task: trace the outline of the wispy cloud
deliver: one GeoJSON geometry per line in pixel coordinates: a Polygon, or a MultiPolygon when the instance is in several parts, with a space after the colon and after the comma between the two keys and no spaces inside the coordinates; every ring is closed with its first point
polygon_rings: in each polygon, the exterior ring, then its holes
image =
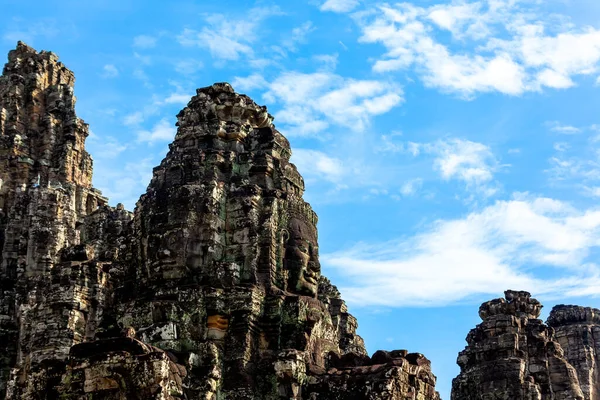
{"type": "Polygon", "coordinates": [[[360,4],[360,0],[327,0],[319,7],[323,11],[330,11],[340,13],[344,13],[349,12],[353,10],[360,4]]]}
{"type": "Polygon", "coordinates": [[[550,128],[551,131],[560,133],[565,134],[576,134],[581,132],[582,130],[581,128],[573,127],[575,126],[567,125],[563,124],[558,121],[549,121],[545,124],[550,128]]]}
{"type": "Polygon", "coordinates": [[[600,270],[587,259],[590,251],[600,245],[600,210],[592,209],[578,211],[566,203],[549,198],[533,197],[526,194],[517,194],[512,200],[501,201],[458,219],[437,221],[426,229],[412,236],[378,244],[359,244],[322,257],[325,267],[342,270],[345,281],[340,287],[346,299],[356,306],[370,306],[379,305],[393,307],[424,305],[447,305],[475,295],[490,295],[511,288],[518,288],[540,294],[563,296],[574,295],[581,291],[600,294],[600,270]],[[543,267],[556,269],[556,278],[537,278],[536,270],[543,267]]]}
{"type": "Polygon", "coordinates": [[[204,66],[202,62],[197,60],[189,59],[181,60],[175,62],[174,68],[176,72],[185,75],[191,75],[201,70],[204,66]]]}
{"type": "Polygon", "coordinates": [[[150,78],[143,69],[139,68],[136,68],[133,72],[133,77],[136,79],[141,81],[146,88],[151,89],[154,87],[152,83],[150,78]]]}
{"type": "Polygon", "coordinates": [[[339,57],[337,53],[333,54],[325,54],[315,55],[311,58],[321,64],[320,67],[321,70],[330,71],[335,71],[338,63],[338,57],[339,57]]]}
{"type": "Polygon", "coordinates": [[[468,188],[479,190],[487,196],[493,195],[496,191],[495,185],[489,185],[493,180],[493,175],[498,167],[498,162],[496,158],[489,147],[483,144],[462,139],[454,138],[455,139],[442,140],[423,146],[426,152],[435,154],[434,164],[444,179],[457,179],[464,182],[468,188]]]}
{"type": "Polygon", "coordinates": [[[163,103],[166,104],[180,104],[184,105],[188,103],[189,102],[191,97],[189,94],[181,93],[173,93],[164,99],[163,103]]]}
{"type": "Polygon", "coordinates": [[[399,153],[410,154],[415,157],[425,155],[433,158],[432,165],[444,181],[457,180],[463,182],[468,191],[475,192],[480,196],[489,197],[497,193],[500,184],[494,179],[494,175],[502,166],[488,145],[459,138],[447,138],[427,143],[419,143],[407,141],[395,141],[392,137],[402,135],[382,135],[382,145],[376,149],[380,152],[399,153]]]}
{"type": "Polygon", "coordinates": [[[126,208],[132,210],[140,196],[144,193],[149,182],[152,176],[152,169],[158,162],[150,156],[142,159],[138,159],[134,162],[128,162],[119,168],[114,168],[111,163],[105,162],[95,166],[94,182],[94,186],[100,189],[104,195],[108,197],[113,202],[120,202],[124,204],[126,208]]]}
{"type": "Polygon", "coordinates": [[[262,75],[256,73],[245,77],[235,77],[232,82],[232,86],[235,90],[240,91],[252,91],[258,89],[263,89],[267,88],[269,84],[262,75]]]}
{"type": "Polygon", "coordinates": [[[176,131],[174,123],[170,123],[168,119],[164,118],[155,124],[152,129],[148,130],[141,130],[137,132],[137,140],[140,142],[145,142],[151,144],[158,142],[167,141],[171,141],[174,139],[176,131]]]}
{"type": "Polygon", "coordinates": [[[347,127],[355,131],[362,131],[369,125],[371,117],[386,113],[403,102],[402,89],[390,82],[371,80],[362,80],[348,79],[329,72],[318,72],[309,74],[297,72],[285,72],[268,84],[268,89],[263,97],[269,102],[282,104],[282,109],[274,114],[276,119],[285,125],[288,134],[306,136],[315,135],[324,130],[331,124],[347,127]]]}
{"type": "Polygon", "coordinates": [[[88,149],[94,158],[103,159],[113,159],[117,157],[122,153],[128,148],[128,144],[124,143],[120,141],[116,138],[111,136],[105,136],[101,139],[95,135],[91,134],[88,141],[88,149]]]}
{"type": "Polygon", "coordinates": [[[58,22],[54,19],[48,18],[36,21],[22,19],[20,18],[13,18],[10,24],[6,26],[2,35],[3,40],[9,42],[16,44],[17,41],[23,41],[30,44],[34,44],[38,37],[45,38],[52,38],[58,36],[61,31],[58,27],[58,22]]]}
{"type": "Polygon", "coordinates": [[[126,115],[123,121],[124,124],[129,126],[133,125],[137,125],[143,122],[144,120],[144,113],[140,111],[137,111],[130,114],[126,115]]]}
{"type": "Polygon", "coordinates": [[[118,76],[119,72],[117,68],[112,64],[108,64],[103,67],[103,71],[101,75],[104,78],[114,78],[118,76]]]}
{"type": "Polygon", "coordinates": [[[135,37],[134,36],[133,45],[135,47],[145,49],[151,48],[155,47],[157,42],[157,38],[153,36],[145,35],[140,35],[135,37]]]}
{"type": "Polygon", "coordinates": [[[423,179],[419,178],[415,178],[417,179],[412,179],[408,181],[401,185],[400,192],[403,196],[411,196],[415,195],[418,190],[422,187],[423,183],[423,179]]]}
{"type": "Polygon", "coordinates": [[[407,3],[377,5],[367,11],[354,14],[362,33],[361,43],[381,43],[388,50],[373,63],[373,70],[380,73],[413,69],[426,85],[469,98],[481,92],[499,92],[510,95],[519,95],[528,91],[535,91],[545,88],[564,89],[575,85],[574,78],[579,75],[588,75],[597,72],[600,61],[600,30],[589,28],[577,29],[568,24],[558,25],[550,19],[544,19],[530,2],[528,10],[522,2],[512,1],[502,2],[486,0],[482,1],[467,1],[427,7],[420,7],[407,3]],[[449,31],[452,36],[463,44],[458,50],[446,46],[441,38],[442,31],[449,31]],[[501,31],[506,32],[508,37],[493,35],[501,31]]]}
{"type": "Polygon", "coordinates": [[[254,53],[253,45],[259,38],[259,29],[261,22],[272,16],[281,15],[281,11],[276,7],[263,7],[249,10],[244,17],[239,19],[221,14],[214,14],[206,15],[204,19],[206,26],[199,30],[189,28],[185,28],[177,38],[180,44],[184,46],[196,46],[202,48],[207,49],[215,59],[234,61],[239,59],[243,56],[248,57],[252,57],[254,53]]]}
{"type": "Polygon", "coordinates": [[[311,21],[308,21],[294,28],[293,28],[288,38],[285,38],[281,43],[283,48],[276,47],[280,52],[284,54],[289,51],[294,52],[298,51],[298,45],[301,44],[306,43],[310,33],[317,29],[311,21]]]}
{"type": "Polygon", "coordinates": [[[340,184],[348,171],[344,166],[341,160],[330,156],[320,151],[299,148],[301,149],[294,149],[291,161],[296,165],[301,173],[308,179],[323,179],[336,184],[340,184]]]}

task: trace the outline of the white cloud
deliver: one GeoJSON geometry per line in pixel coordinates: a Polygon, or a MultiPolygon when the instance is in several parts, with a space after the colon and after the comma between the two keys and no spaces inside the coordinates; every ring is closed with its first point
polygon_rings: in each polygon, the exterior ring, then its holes
{"type": "Polygon", "coordinates": [[[588,196],[593,197],[600,197],[600,187],[596,186],[593,187],[589,187],[585,186],[584,189],[585,192],[588,196]]]}
{"type": "Polygon", "coordinates": [[[218,60],[225,60],[234,61],[240,59],[241,56],[252,57],[254,53],[253,45],[259,38],[258,32],[262,21],[272,16],[282,14],[277,7],[271,8],[256,8],[249,10],[245,17],[238,19],[220,14],[210,14],[205,17],[206,26],[199,31],[189,28],[185,28],[177,38],[180,44],[184,46],[196,46],[202,48],[208,49],[212,56],[218,60]]]}
{"type": "Polygon", "coordinates": [[[470,185],[479,185],[484,184],[492,180],[494,171],[497,166],[497,161],[489,147],[480,143],[459,139],[451,139],[437,142],[427,146],[428,151],[436,154],[435,164],[444,179],[450,179],[455,178],[463,181],[470,185]]]}
{"type": "Polygon", "coordinates": [[[140,111],[136,111],[136,112],[130,114],[126,116],[125,117],[123,122],[124,124],[129,126],[133,125],[137,125],[143,122],[144,120],[144,113],[140,111]]]}
{"type": "Polygon", "coordinates": [[[537,80],[544,86],[551,87],[549,88],[564,89],[569,88],[575,85],[575,84],[569,77],[565,75],[550,69],[546,69],[537,74],[537,80]]]}
{"type": "Polygon", "coordinates": [[[374,61],[373,70],[380,73],[413,69],[427,86],[458,94],[469,98],[481,92],[498,92],[510,95],[519,95],[528,91],[536,91],[543,88],[564,89],[574,86],[574,76],[597,73],[600,63],[600,31],[593,28],[575,29],[572,24],[558,24],[548,16],[545,21],[542,13],[530,2],[484,0],[480,1],[463,1],[427,7],[418,7],[408,3],[374,6],[370,11],[354,14],[362,33],[359,41],[365,43],[381,43],[387,51],[374,61]],[[449,47],[443,44],[444,39],[439,30],[448,30],[462,45],[449,47]]]}
{"type": "Polygon", "coordinates": [[[353,10],[360,4],[360,0],[327,0],[321,5],[320,10],[323,11],[330,11],[340,13],[344,13],[349,12],[353,10]]]}
{"type": "Polygon", "coordinates": [[[152,59],[150,56],[146,55],[142,55],[136,52],[134,52],[134,58],[144,65],[148,65],[152,64],[152,59]]]}
{"type": "Polygon", "coordinates": [[[146,88],[152,89],[154,87],[153,86],[149,77],[145,72],[144,70],[140,68],[136,68],[133,72],[133,77],[141,81],[146,88]]]}
{"type": "MultiPolygon", "coordinates": [[[[592,192],[590,188],[596,186],[600,180],[600,149],[596,136],[590,136],[582,143],[575,140],[568,142],[560,142],[554,143],[553,148],[557,152],[548,159],[550,166],[545,172],[548,174],[550,182],[553,186],[569,187],[589,196],[592,192]]],[[[560,133],[572,134],[583,131],[583,129],[573,127],[554,122],[546,124],[560,133]]],[[[586,129],[594,131],[595,127],[594,125],[586,129]]]]}
{"type": "MultiPolygon", "coordinates": [[[[175,92],[168,94],[153,94],[148,103],[141,108],[126,115],[123,119],[123,124],[127,126],[134,126],[138,127],[146,121],[150,117],[155,116],[160,113],[162,106],[172,104],[186,105],[192,97],[191,93],[185,94],[186,90],[177,83],[178,82],[169,81],[170,84],[175,87],[175,92]]],[[[165,122],[164,118],[161,122],[165,122]]]]}
{"type": "Polygon", "coordinates": [[[413,151],[411,152],[408,148],[408,144],[401,142],[395,142],[393,139],[394,136],[402,136],[398,135],[390,134],[392,135],[381,135],[380,139],[381,145],[376,148],[376,152],[386,152],[395,153],[410,152],[414,155],[417,156],[420,150],[418,144],[412,143],[413,147],[412,146],[413,151]]]}
{"type": "Polygon", "coordinates": [[[137,132],[137,140],[140,142],[146,142],[150,144],[162,141],[171,141],[174,139],[176,131],[174,124],[170,122],[165,118],[154,125],[151,130],[141,130],[137,132]]]}
{"type": "Polygon", "coordinates": [[[326,180],[333,183],[341,183],[345,170],[341,160],[330,156],[320,151],[305,149],[294,149],[292,153],[292,157],[291,161],[295,164],[302,175],[308,179],[314,178],[326,180]]]}
{"type": "Polygon", "coordinates": [[[570,147],[570,145],[568,143],[564,142],[555,142],[553,146],[554,149],[559,152],[563,152],[569,149],[570,147]]]}
{"type": "Polygon", "coordinates": [[[175,63],[175,71],[182,74],[187,75],[191,75],[197,72],[203,68],[203,63],[200,61],[189,59],[185,60],[180,60],[175,63]]]}
{"type": "Polygon", "coordinates": [[[94,186],[101,190],[104,196],[108,196],[112,205],[119,202],[124,204],[126,208],[132,211],[141,194],[145,192],[146,188],[149,183],[152,176],[152,169],[157,163],[151,156],[134,162],[128,162],[121,166],[115,167],[112,159],[110,162],[101,160],[94,165],[94,186]]]}
{"type": "Polygon", "coordinates": [[[111,64],[106,64],[108,65],[104,65],[103,70],[102,77],[105,78],[114,78],[118,76],[119,75],[119,71],[118,70],[115,66],[111,64]]]}
{"type": "MultiPolygon", "coordinates": [[[[6,30],[2,35],[3,40],[9,42],[13,45],[19,41],[23,41],[31,45],[38,37],[49,38],[53,38],[59,35],[64,29],[57,29],[57,20],[50,18],[45,18],[38,21],[33,21],[29,19],[25,20],[20,18],[12,18],[12,19],[5,28],[6,30]]],[[[63,24],[61,28],[65,27],[63,24]]]]}
{"type": "Polygon", "coordinates": [[[327,54],[315,55],[311,58],[316,61],[320,63],[321,63],[321,69],[327,71],[333,71],[336,69],[338,62],[338,54],[336,53],[334,54],[329,55],[327,54]]]}
{"type": "Polygon", "coordinates": [[[252,91],[258,89],[263,89],[268,87],[268,83],[262,75],[258,74],[253,74],[246,77],[235,77],[232,82],[232,87],[237,91],[252,91]]]}
{"type": "Polygon", "coordinates": [[[560,133],[565,134],[576,134],[581,132],[581,129],[570,125],[564,125],[557,121],[550,121],[545,124],[549,127],[551,131],[560,133]]]}
{"type": "Polygon", "coordinates": [[[90,154],[96,159],[113,159],[117,157],[124,151],[128,148],[127,144],[121,142],[117,139],[110,136],[104,137],[100,140],[96,135],[90,135],[89,148],[90,154]]]}
{"type": "Polygon", "coordinates": [[[188,94],[180,93],[172,93],[167,98],[166,97],[162,103],[167,104],[183,104],[183,105],[187,104],[190,100],[192,96],[188,94]]]}
{"type": "Polygon", "coordinates": [[[400,189],[400,193],[405,196],[411,196],[415,194],[422,186],[423,182],[423,180],[419,178],[418,178],[407,181],[403,184],[400,189]]]}
{"type": "Polygon", "coordinates": [[[134,38],[133,45],[134,47],[143,48],[152,48],[156,46],[157,38],[152,36],[146,35],[139,35],[134,38]]]}
{"type": "Polygon", "coordinates": [[[580,211],[575,210],[568,204],[548,198],[535,198],[525,194],[508,201],[499,201],[492,205],[459,219],[437,221],[428,228],[412,237],[372,245],[362,244],[321,257],[326,268],[340,269],[345,283],[339,286],[347,300],[355,305],[369,306],[378,305],[394,307],[421,305],[447,305],[475,295],[491,295],[511,288],[530,291],[536,294],[573,295],[579,291],[600,294],[600,275],[597,267],[589,264],[587,258],[591,250],[600,246],[600,210],[593,209],[580,211]],[[545,278],[541,269],[552,267],[554,278],[545,278]]]}
{"type": "Polygon", "coordinates": [[[347,127],[355,131],[362,131],[370,124],[370,117],[385,113],[397,106],[403,101],[402,91],[398,86],[384,81],[347,79],[335,74],[327,72],[319,72],[308,74],[296,72],[285,72],[270,83],[264,97],[267,102],[282,104],[283,109],[275,113],[276,120],[283,123],[287,126],[286,131],[295,134],[315,134],[327,128],[330,123],[347,127]]]}
{"type": "MultiPolygon", "coordinates": [[[[447,138],[427,143],[417,143],[409,141],[393,141],[394,136],[402,137],[400,133],[390,135],[381,135],[381,141],[382,145],[374,149],[379,152],[412,154],[413,158],[424,154],[433,157],[432,164],[443,180],[457,180],[462,182],[466,185],[466,189],[487,197],[496,194],[499,188],[499,183],[494,179],[494,175],[501,167],[497,158],[493,153],[489,146],[480,143],[458,138],[447,138]]],[[[405,189],[410,192],[410,185],[405,189]]]]}
{"type": "Polygon", "coordinates": [[[476,2],[472,3],[460,2],[449,4],[441,4],[433,6],[427,10],[426,17],[441,29],[450,31],[455,37],[460,38],[467,36],[473,36],[476,38],[484,37],[488,34],[488,30],[485,24],[481,19],[482,15],[482,2],[476,2]]]}
{"type": "Polygon", "coordinates": [[[280,49],[285,56],[286,51],[290,51],[294,52],[297,51],[297,45],[299,44],[306,43],[308,35],[316,29],[311,21],[308,21],[297,27],[292,29],[290,37],[282,41],[283,49],[280,49]]]}

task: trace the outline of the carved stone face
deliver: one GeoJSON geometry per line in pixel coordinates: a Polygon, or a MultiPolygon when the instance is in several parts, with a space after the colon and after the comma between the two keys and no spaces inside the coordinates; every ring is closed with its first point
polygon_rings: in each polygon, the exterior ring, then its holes
{"type": "Polygon", "coordinates": [[[286,245],[284,264],[289,273],[288,286],[288,290],[295,293],[312,296],[316,296],[318,288],[318,282],[321,270],[318,255],[318,249],[316,228],[308,223],[296,218],[292,218],[289,222],[289,238],[286,245]]]}

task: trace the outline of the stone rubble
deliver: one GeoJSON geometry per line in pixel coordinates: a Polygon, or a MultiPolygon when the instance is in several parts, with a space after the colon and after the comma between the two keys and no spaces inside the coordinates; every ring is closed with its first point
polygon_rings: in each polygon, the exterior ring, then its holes
{"type": "Polygon", "coordinates": [[[0,398],[15,399],[305,399],[439,400],[430,363],[423,355],[400,350],[367,355],[362,338],[356,334],[357,324],[335,287],[321,273],[318,254],[317,215],[303,199],[304,180],[292,163],[290,144],[275,127],[271,115],[245,95],[236,94],[230,85],[222,82],[199,90],[177,117],[177,133],[166,157],[154,171],[150,184],[131,214],[120,205],[111,208],[100,192],[92,187],[92,160],[84,147],[89,127],[75,115],[74,76],[51,52],[38,52],[20,42],[11,53],[0,80],[0,242],[0,398]]]}

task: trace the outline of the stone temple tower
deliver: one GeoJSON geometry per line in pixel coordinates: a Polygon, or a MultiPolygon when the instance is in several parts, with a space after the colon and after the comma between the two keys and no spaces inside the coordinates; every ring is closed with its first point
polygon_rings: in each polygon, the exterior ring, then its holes
{"type": "Polygon", "coordinates": [[[200,89],[177,117],[177,133],[166,157],[154,170],[150,184],[131,214],[120,205],[110,208],[99,192],[91,187],[91,159],[83,147],[88,127],[74,115],[73,74],[57,62],[57,56],[18,44],[0,78],[1,146],[2,257],[0,310],[0,393],[10,399],[391,399],[439,400],[430,363],[422,354],[398,350],[367,355],[362,338],[356,334],[357,324],[335,287],[320,272],[316,212],[303,200],[304,180],[290,160],[290,144],[276,128],[268,111],[224,82],[200,89]]]}

